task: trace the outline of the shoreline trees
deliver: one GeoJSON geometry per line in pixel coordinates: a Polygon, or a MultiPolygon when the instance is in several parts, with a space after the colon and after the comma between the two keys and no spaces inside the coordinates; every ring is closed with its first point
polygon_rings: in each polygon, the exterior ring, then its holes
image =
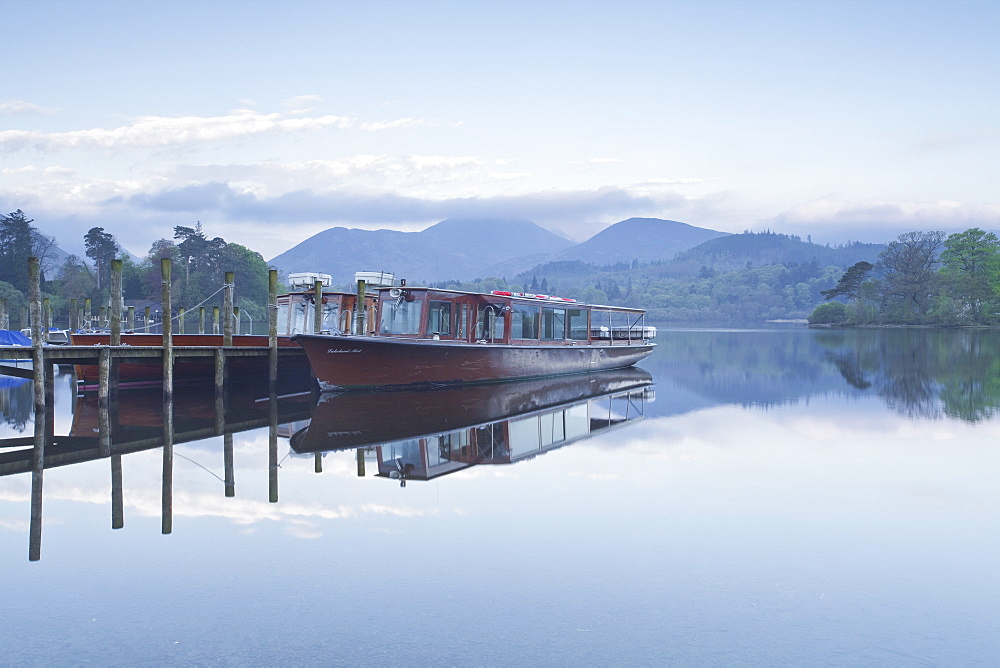
{"type": "Polygon", "coordinates": [[[810,323],[857,325],[1000,325],[1000,241],[996,235],[976,228],[945,236],[943,232],[907,232],[886,246],[870,274],[857,265],[845,272],[836,288],[823,292],[828,302],[817,307],[809,317],[810,323]],[[847,298],[847,303],[830,301],[837,298],[847,298]]]}

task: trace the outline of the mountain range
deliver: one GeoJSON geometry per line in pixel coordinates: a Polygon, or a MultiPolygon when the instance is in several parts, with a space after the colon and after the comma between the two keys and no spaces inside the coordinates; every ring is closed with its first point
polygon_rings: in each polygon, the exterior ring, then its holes
{"type": "Polygon", "coordinates": [[[330,274],[335,285],[351,284],[355,271],[390,271],[417,284],[455,279],[464,280],[489,276],[511,276],[549,262],[578,261],[596,265],[606,265],[620,262],[669,260],[679,253],[728,234],[675,221],[650,218],[632,218],[613,224],[582,243],[575,243],[557,235],[526,219],[451,218],[418,232],[373,231],[335,227],[319,233],[271,259],[269,263],[284,273],[314,271],[330,274]]]}

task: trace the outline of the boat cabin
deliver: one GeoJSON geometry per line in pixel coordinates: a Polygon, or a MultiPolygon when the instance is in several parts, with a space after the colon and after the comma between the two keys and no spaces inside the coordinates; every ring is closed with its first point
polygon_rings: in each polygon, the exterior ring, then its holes
{"type": "MultiPolygon", "coordinates": [[[[277,327],[279,336],[289,336],[302,333],[348,334],[355,333],[357,318],[357,294],[341,292],[322,292],[322,320],[320,330],[315,330],[315,291],[300,291],[278,296],[278,323],[277,327]]],[[[374,334],[375,312],[377,295],[366,295],[364,302],[364,329],[366,334],[374,334]]]]}
{"type": "Polygon", "coordinates": [[[393,286],[394,273],[384,271],[374,272],[355,272],[355,279],[359,285],[359,290],[364,296],[363,311],[358,314],[358,295],[353,293],[332,291],[325,292],[332,282],[330,274],[314,272],[301,272],[288,274],[289,294],[278,296],[278,335],[289,336],[296,334],[375,334],[377,296],[376,292],[364,292],[360,286],[366,285],[375,288],[393,286]],[[315,317],[315,291],[318,284],[322,289],[322,324],[317,331],[315,317]]]}
{"type": "Polygon", "coordinates": [[[379,289],[377,310],[378,314],[377,335],[474,343],[502,343],[516,345],[569,345],[636,343],[655,337],[655,328],[644,325],[644,311],[632,308],[591,305],[560,297],[498,291],[487,294],[421,287],[404,286],[379,289]]]}

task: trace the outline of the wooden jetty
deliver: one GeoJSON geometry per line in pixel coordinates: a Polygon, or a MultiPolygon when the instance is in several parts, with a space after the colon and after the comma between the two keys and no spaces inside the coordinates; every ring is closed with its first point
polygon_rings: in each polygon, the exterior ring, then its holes
{"type": "MultiPolygon", "coordinates": [[[[269,329],[267,346],[234,346],[233,271],[225,274],[223,346],[174,346],[171,316],[170,259],[162,259],[162,346],[121,346],[121,300],[112,298],[110,310],[110,346],[46,346],[47,309],[43,309],[40,286],[40,264],[38,258],[29,258],[29,304],[32,347],[4,347],[3,359],[31,361],[31,369],[6,364],[0,365],[0,373],[33,380],[34,418],[34,436],[0,444],[9,448],[0,459],[0,475],[31,471],[31,515],[29,529],[29,560],[40,560],[41,545],[43,472],[47,468],[98,458],[111,459],[113,484],[121,479],[121,455],[141,449],[163,447],[162,533],[172,532],[173,446],[180,436],[174,429],[174,365],[178,359],[209,358],[214,360],[214,401],[216,421],[210,433],[190,434],[190,439],[220,434],[225,436],[230,449],[227,453],[227,480],[231,454],[231,433],[225,425],[228,365],[235,359],[257,359],[261,361],[258,379],[266,383],[270,405],[267,423],[271,426],[270,449],[271,468],[269,500],[277,503],[277,478],[278,366],[282,359],[303,359],[305,352],[294,348],[279,348],[277,333],[277,271],[270,271],[268,308],[269,329]],[[118,368],[126,359],[162,365],[162,408],[160,436],[144,442],[113,442],[115,406],[118,402],[118,368]],[[63,365],[98,365],[98,437],[84,440],[74,436],[55,436],[53,425],[53,390],[54,366],[63,365]]],[[[121,260],[112,261],[112,294],[121,295],[121,260]]],[[[121,497],[120,486],[113,491],[115,511],[113,528],[121,527],[119,514],[121,497]]],[[[230,496],[230,486],[227,481],[226,494],[230,496]]]]}
{"type": "MultiPolygon", "coordinates": [[[[163,319],[160,345],[122,345],[122,317],[120,301],[112,299],[110,310],[110,345],[94,346],[72,345],[50,346],[42,345],[45,341],[45,328],[41,326],[42,318],[37,259],[32,258],[29,264],[29,273],[32,282],[29,291],[33,344],[31,348],[8,347],[3,349],[3,358],[9,360],[33,360],[32,368],[0,363],[0,374],[44,381],[45,376],[51,378],[53,365],[77,365],[97,367],[99,371],[98,392],[103,396],[114,396],[119,388],[118,366],[124,362],[161,366],[162,374],[156,374],[162,381],[165,397],[173,393],[176,364],[195,361],[211,364],[214,369],[214,384],[219,393],[223,392],[233,360],[248,361],[259,360],[260,375],[275,383],[281,363],[303,369],[308,368],[304,352],[297,346],[279,346],[277,334],[277,271],[271,270],[269,274],[269,331],[266,339],[267,345],[234,345],[233,306],[233,272],[226,272],[223,312],[231,315],[223,318],[222,345],[175,345],[170,316],[163,319]]],[[[169,258],[161,261],[163,313],[171,313],[170,277],[171,265],[169,258]]],[[[120,292],[121,260],[112,262],[112,293],[120,292]]]]}

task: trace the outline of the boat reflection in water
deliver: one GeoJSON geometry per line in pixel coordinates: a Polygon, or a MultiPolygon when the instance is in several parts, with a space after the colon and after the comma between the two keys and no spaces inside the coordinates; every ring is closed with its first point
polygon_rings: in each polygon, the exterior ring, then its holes
{"type": "Polygon", "coordinates": [[[511,464],[643,418],[645,402],[652,399],[652,376],[645,370],[634,367],[603,372],[524,381],[420,391],[352,393],[321,396],[309,426],[291,435],[291,446],[298,454],[367,448],[376,450],[379,476],[398,479],[403,487],[407,480],[428,480],[479,464],[511,464]]]}

